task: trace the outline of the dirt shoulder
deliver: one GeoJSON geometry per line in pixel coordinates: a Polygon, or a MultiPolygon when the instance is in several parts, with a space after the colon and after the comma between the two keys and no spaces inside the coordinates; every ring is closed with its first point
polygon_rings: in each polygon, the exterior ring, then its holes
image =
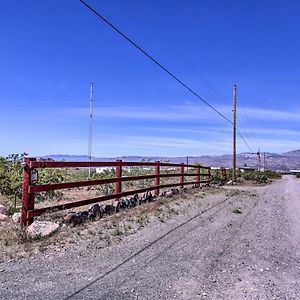
{"type": "MultiPolygon", "coordinates": [[[[102,244],[101,234],[103,230],[100,223],[89,225],[85,234],[69,246],[59,244],[57,248],[49,248],[32,256],[0,264],[1,277],[0,299],[25,299],[102,299],[297,299],[300,294],[299,281],[300,267],[299,244],[295,235],[290,233],[295,231],[289,208],[291,199],[287,195],[289,180],[296,181],[292,178],[284,178],[269,186],[244,190],[227,190],[221,189],[204,194],[200,190],[198,195],[186,195],[186,199],[179,198],[163,207],[157,207],[155,211],[161,209],[160,216],[153,214],[143,226],[130,235],[114,235],[120,241],[102,244]]],[[[124,226],[119,218],[112,230],[124,226]]],[[[294,182],[297,187],[300,182],[294,182]]]]}

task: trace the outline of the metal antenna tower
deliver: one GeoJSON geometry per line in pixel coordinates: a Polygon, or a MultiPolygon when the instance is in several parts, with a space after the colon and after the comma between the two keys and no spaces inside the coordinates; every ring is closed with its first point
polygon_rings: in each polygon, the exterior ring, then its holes
{"type": "Polygon", "coordinates": [[[236,106],[236,85],[234,85],[233,94],[233,153],[232,170],[232,182],[235,182],[236,180],[236,111],[237,113],[236,106]]]}
{"type": "MultiPolygon", "coordinates": [[[[89,133],[88,150],[89,161],[91,164],[92,158],[92,124],[93,108],[92,104],[93,100],[93,84],[91,81],[90,88],[90,106],[89,123],[89,133]]],[[[91,167],[89,166],[88,175],[89,180],[91,177],[91,167]]]]}

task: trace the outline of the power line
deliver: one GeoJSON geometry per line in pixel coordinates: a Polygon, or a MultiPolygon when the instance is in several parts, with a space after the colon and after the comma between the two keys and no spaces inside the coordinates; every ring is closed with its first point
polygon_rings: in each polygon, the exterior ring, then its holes
{"type": "Polygon", "coordinates": [[[175,80],[205,104],[213,110],[224,119],[233,125],[232,121],[214,107],[203,98],[195,92],[195,91],[182,81],[170,71],[166,68],[154,58],[144,50],[128,37],[117,28],[110,22],[106,19],[99,13],[83,0],[80,0],[83,4],[101,19],[108,25],[118,33],[136,48],[145,55],[152,61],[168,74],[175,80]]]}
{"type": "Polygon", "coordinates": [[[251,152],[253,153],[254,151],[253,150],[249,145],[241,133],[239,129],[237,129],[237,132],[238,134],[242,139],[250,151],[251,152]]]}
{"type": "MultiPolygon", "coordinates": [[[[231,73],[225,64],[218,51],[215,46],[211,43],[213,41],[211,40],[210,39],[210,44],[214,50],[215,51],[213,51],[217,59],[217,60],[222,67],[225,75],[233,86],[234,83],[235,82],[231,73]]],[[[247,122],[250,127],[252,128],[251,124],[247,115],[247,113],[245,110],[241,109],[241,110],[245,116],[247,122]]],[[[252,138],[252,141],[257,145],[258,145],[257,141],[253,133],[251,134],[252,138]]],[[[239,100],[242,100],[240,96],[240,90],[238,94],[239,100]]],[[[245,135],[246,134],[249,138],[249,136],[244,128],[245,135]]],[[[246,144],[248,146],[245,140],[244,141],[246,144]]],[[[217,93],[216,94],[218,97],[217,93]]],[[[209,43],[209,40],[208,41],[209,43]]]]}
{"type": "MultiPolygon", "coordinates": [[[[83,0],[79,0],[83,4],[96,15],[101,19],[114,30],[124,38],[131,44],[146,56],[153,62],[169,75],[186,89],[190,92],[206,105],[212,109],[214,111],[220,116],[232,125],[233,125],[233,122],[203,98],[191,88],[176,76],[142,48],[133,41],[110,22],[83,0]]],[[[237,130],[237,132],[251,152],[253,152],[251,148],[239,130],[237,130]]],[[[212,86],[210,86],[211,90],[212,88],[217,95],[221,98],[220,96],[212,86]]],[[[200,75],[199,73],[198,71],[198,75],[200,75]]]]}
{"type": "Polygon", "coordinates": [[[252,125],[252,122],[250,122],[250,117],[249,119],[248,115],[246,111],[246,106],[245,103],[244,98],[241,97],[241,93],[239,93],[239,99],[242,103],[245,108],[245,109],[243,109],[245,117],[245,119],[247,123],[250,130],[252,130],[251,135],[255,144],[259,147],[258,144],[258,142],[254,134],[254,129],[252,125]]]}
{"type": "Polygon", "coordinates": [[[243,133],[244,136],[248,138],[247,139],[252,141],[253,145],[254,143],[254,139],[249,135],[244,126],[243,126],[241,121],[239,117],[237,115],[237,123],[240,129],[241,133],[243,133]]]}
{"type": "MultiPolygon", "coordinates": [[[[156,34],[160,35],[163,40],[166,41],[175,52],[197,75],[214,93],[219,99],[223,101],[223,103],[221,104],[227,105],[225,100],[221,95],[214,87],[201,73],[186,55],[184,55],[180,49],[160,30],[158,32],[156,29],[156,34]]],[[[153,22],[152,18],[149,15],[149,14],[140,7],[140,12],[141,10],[144,18],[146,17],[151,24],[150,25],[157,28],[157,23],[153,22]]]]}

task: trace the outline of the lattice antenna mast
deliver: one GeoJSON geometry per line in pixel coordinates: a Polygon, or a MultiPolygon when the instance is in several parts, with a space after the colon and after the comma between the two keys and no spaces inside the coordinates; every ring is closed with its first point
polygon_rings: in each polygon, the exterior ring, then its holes
{"type": "MultiPolygon", "coordinates": [[[[93,98],[93,83],[91,83],[90,86],[90,105],[89,122],[89,133],[88,150],[89,162],[93,161],[92,160],[92,126],[93,108],[93,104],[92,106],[93,98]]],[[[89,166],[88,175],[89,180],[91,177],[91,167],[89,166]]]]}

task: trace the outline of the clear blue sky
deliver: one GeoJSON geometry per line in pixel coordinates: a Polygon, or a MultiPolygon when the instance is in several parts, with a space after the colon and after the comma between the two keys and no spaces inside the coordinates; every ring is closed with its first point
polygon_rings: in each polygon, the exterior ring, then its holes
{"type": "MultiPolygon", "coordinates": [[[[102,22],[77,0],[1,1],[0,18],[1,45],[0,50],[0,97],[1,155],[26,151],[31,155],[64,154],[87,154],[88,128],[89,83],[94,82],[94,132],[93,156],[145,155],[176,156],[230,153],[232,140],[231,126],[204,105],[102,22]]],[[[240,128],[251,148],[256,151],[259,146],[262,151],[281,152],[300,148],[300,67],[300,1],[188,1],[88,0],[91,5],[225,115],[231,118],[232,94],[233,82],[238,85],[238,111],[240,128]]],[[[238,139],[238,152],[249,151],[241,139],[238,139]]]]}

